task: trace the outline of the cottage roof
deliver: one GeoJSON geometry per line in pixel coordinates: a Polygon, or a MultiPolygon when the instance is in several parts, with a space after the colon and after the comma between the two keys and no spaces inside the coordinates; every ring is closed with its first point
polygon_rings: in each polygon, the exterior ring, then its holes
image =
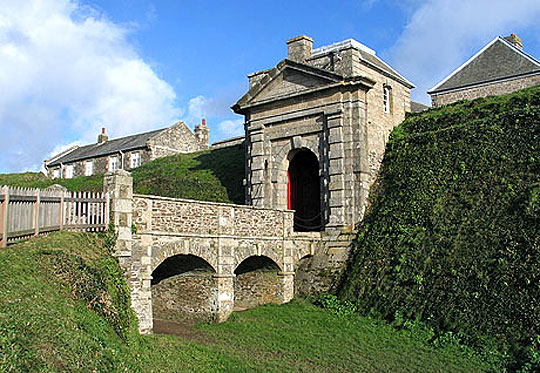
{"type": "Polygon", "coordinates": [[[462,88],[495,81],[540,73],[540,62],[511,43],[500,36],[498,36],[472,57],[429,91],[430,94],[462,88]]]}
{"type": "Polygon", "coordinates": [[[55,166],[64,163],[69,163],[112,154],[117,154],[121,151],[123,152],[138,149],[145,148],[148,140],[152,137],[167,129],[165,128],[134,135],[123,137],[100,143],[91,144],[77,148],[65,155],[54,160],[46,165],[49,166],[55,166]]]}
{"type": "Polygon", "coordinates": [[[411,106],[411,112],[413,113],[417,113],[422,112],[431,108],[430,106],[417,102],[411,100],[410,104],[411,106]]]}

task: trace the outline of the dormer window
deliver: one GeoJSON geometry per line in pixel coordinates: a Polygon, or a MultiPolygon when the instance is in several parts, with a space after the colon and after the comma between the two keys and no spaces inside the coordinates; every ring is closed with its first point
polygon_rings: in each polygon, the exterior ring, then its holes
{"type": "Polygon", "coordinates": [[[389,114],[391,111],[391,87],[386,85],[384,85],[383,88],[383,108],[384,112],[389,114]]]}

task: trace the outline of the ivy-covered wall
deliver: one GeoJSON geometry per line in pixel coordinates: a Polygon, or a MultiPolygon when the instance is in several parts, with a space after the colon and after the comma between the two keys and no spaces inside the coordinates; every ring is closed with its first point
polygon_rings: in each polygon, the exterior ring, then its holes
{"type": "Polygon", "coordinates": [[[355,302],[362,311],[392,319],[396,317],[423,320],[439,331],[452,331],[468,342],[482,344],[486,335],[499,345],[518,354],[540,337],[540,86],[509,95],[468,101],[410,116],[392,132],[377,184],[372,191],[372,202],[366,217],[360,228],[354,252],[340,291],[342,297],[355,302]]]}

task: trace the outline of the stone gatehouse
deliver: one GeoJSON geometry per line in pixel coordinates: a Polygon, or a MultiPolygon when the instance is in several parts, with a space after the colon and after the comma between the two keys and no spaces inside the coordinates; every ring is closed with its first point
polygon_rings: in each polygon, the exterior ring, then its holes
{"type": "Polygon", "coordinates": [[[334,234],[352,230],[355,224],[362,219],[367,203],[368,193],[383,157],[386,142],[392,129],[405,118],[405,113],[410,110],[410,90],[414,86],[376,55],[375,51],[352,39],[312,50],[313,40],[305,35],[287,40],[289,56],[270,70],[263,70],[249,75],[249,91],[232,107],[235,112],[245,116],[246,145],[246,201],[249,205],[282,209],[291,207],[295,212],[295,230],[322,231],[334,234]]]}
{"type": "Polygon", "coordinates": [[[246,205],[222,204],[151,196],[133,195],[131,175],[121,170],[105,176],[105,191],[110,192],[112,218],[118,230],[117,253],[120,263],[127,271],[132,297],[132,305],[138,317],[141,334],[152,332],[153,318],[224,321],[232,311],[270,302],[288,302],[294,295],[332,290],[347,260],[356,224],[362,219],[367,206],[369,190],[376,176],[390,131],[403,120],[411,106],[410,89],[414,86],[378,57],[374,51],[352,39],[315,49],[311,37],[301,36],[288,41],[289,55],[274,68],[250,74],[250,90],[233,106],[233,111],[245,115],[246,176],[246,205]]]}

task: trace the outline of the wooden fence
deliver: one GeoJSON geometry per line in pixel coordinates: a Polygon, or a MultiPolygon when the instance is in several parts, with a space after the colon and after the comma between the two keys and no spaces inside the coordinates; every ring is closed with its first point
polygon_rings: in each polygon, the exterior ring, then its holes
{"type": "Polygon", "coordinates": [[[109,196],[103,193],[83,192],[68,192],[63,190],[53,189],[42,190],[38,189],[15,188],[4,186],[0,190],[0,248],[26,238],[54,231],[69,230],[102,231],[107,228],[109,221],[109,196]]]}

